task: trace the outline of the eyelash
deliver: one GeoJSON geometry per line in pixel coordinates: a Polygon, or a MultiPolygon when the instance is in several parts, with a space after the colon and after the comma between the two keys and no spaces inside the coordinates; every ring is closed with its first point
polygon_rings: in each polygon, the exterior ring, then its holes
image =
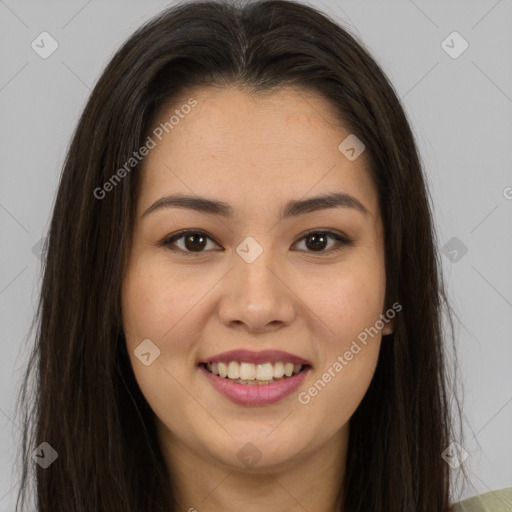
{"type": "MultiPolygon", "coordinates": [[[[195,234],[204,236],[218,245],[216,241],[204,231],[200,230],[183,230],[164,239],[158,245],[167,247],[171,252],[180,252],[188,256],[198,256],[208,251],[204,250],[196,252],[191,251],[187,251],[177,247],[171,247],[175,242],[184,238],[190,234],[195,234]]],[[[330,254],[338,251],[342,249],[346,246],[352,246],[354,242],[350,239],[333,231],[323,230],[316,230],[307,231],[299,240],[299,242],[311,235],[316,234],[324,235],[335,240],[338,244],[338,246],[327,250],[317,251],[304,251],[314,254],[330,254]]]]}

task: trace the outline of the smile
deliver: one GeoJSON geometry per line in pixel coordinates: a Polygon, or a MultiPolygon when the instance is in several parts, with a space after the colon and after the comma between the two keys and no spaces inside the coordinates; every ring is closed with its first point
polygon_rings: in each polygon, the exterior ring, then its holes
{"type": "Polygon", "coordinates": [[[198,367],[217,391],[230,400],[240,405],[251,406],[257,406],[276,403],[293,393],[300,385],[311,368],[311,365],[294,364],[290,362],[285,363],[278,361],[274,363],[269,362],[258,364],[234,361],[225,362],[201,363],[198,367]]]}
{"type": "Polygon", "coordinates": [[[274,363],[268,362],[261,364],[257,364],[246,362],[231,361],[229,362],[207,363],[206,367],[208,371],[223,378],[227,378],[240,384],[253,385],[269,384],[292,376],[300,372],[305,365],[295,364],[288,362],[284,363],[280,361],[274,363]]]}

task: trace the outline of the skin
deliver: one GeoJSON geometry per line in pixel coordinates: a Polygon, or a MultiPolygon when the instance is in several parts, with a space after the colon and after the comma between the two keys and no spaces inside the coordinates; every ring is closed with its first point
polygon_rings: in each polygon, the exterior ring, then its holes
{"type": "Polygon", "coordinates": [[[383,227],[376,189],[369,174],[365,153],[351,162],[337,149],[340,142],[351,133],[335,120],[327,100],[304,90],[286,88],[259,98],[237,89],[196,88],[157,116],[155,125],[165,121],[192,96],[199,102],[144,159],[132,245],[124,276],[122,297],[123,325],[134,374],[143,393],[155,413],[160,443],[179,499],[179,510],[260,512],[312,510],[336,511],[336,495],[343,478],[349,432],[348,422],[368,388],[376,366],[381,335],[392,333],[392,320],[306,405],[298,402],[298,393],[308,390],[366,328],[373,326],[386,310],[384,300],[386,288],[383,227]],[[198,369],[197,363],[222,352],[242,348],[253,350],[280,349],[310,360],[313,368],[298,390],[276,404],[246,407],[232,402],[218,392],[198,369]],[[346,192],[356,197],[370,212],[366,216],[352,208],[330,208],[279,221],[279,210],[288,201],[333,192],[346,192]],[[142,213],[158,199],[172,193],[190,194],[228,202],[236,211],[233,219],[177,208],[162,208],[142,217],[142,213]],[[182,229],[201,229],[211,237],[200,253],[183,238],[175,243],[176,253],[157,243],[182,229]],[[351,238],[355,243],[334,252],[337,242],[330,238],[318,252],[303,234],[309,229],[330,230],[351,238]],[[263,247],[263,253],[250,265],[236,253],[236,247],[249,235],[263,247]],[[133,354],[143,339],[149,339],[161,350],[158,358],[147,367],[133,354]],[[250,441],[262,456],[255,466],[247,467],[236,455],[250,441]]]}

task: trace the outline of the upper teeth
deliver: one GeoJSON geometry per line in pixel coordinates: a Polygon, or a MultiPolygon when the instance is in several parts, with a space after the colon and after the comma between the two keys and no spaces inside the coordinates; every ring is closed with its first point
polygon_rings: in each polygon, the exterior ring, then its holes
{"type": "Polygon", "coordinates": [[[276,378],[282,378],[284,374],[288,377],[299,372],[302,368],[302,364],[285,363],[281,362],[271,363],[255,364],[244,362],[230,361],[229,363],[225,362],[213,363],[207,363],[207,369],[215,374],[232,379],[267,381],[276,378]]]}

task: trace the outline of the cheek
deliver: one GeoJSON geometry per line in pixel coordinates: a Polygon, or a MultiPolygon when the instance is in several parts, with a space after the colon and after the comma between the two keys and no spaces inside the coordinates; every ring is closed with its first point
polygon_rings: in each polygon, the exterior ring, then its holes
{"type": "Polygon", "coordinates": [[[173,337],[173,334],[191,326],[186,317],[197,306],[209,287],[208,281],[199,283],[190,276],[183,273],[171,272],[168,265],[164,265],[160,260],[152,261],[148,258],[131,268],[126,274],[123,292],[123,324],[125,328],[125,334],[133,339],[143,339],[147,338],[157,340],[161,343],[173,337]]]}
{"type": "Polygon", "coordinates": [[[366,265],[348,265],[340,272],[327,281],[324,276],[318,279],[317,287],[311,280],[304,284],[313,292],[308,295],[310,299],[307,305],[316,314],[309,317],[318,317],[318,323],[314,328],[319,335],[315,337],[318,344],[317,354],[320,364],[299,401],[309,412],[310,417],[327,417],[326,431],[332,432],[349,420],[363,398],[373,377],[377,363],[382,335],[377,322],[381,317],[385,293],[385,277],[384,268],[377,258],[371,258],[366,265]]]}
{"type": "Polygon", "coordinates": [[[325,297],[320,294],[317,298],[320,302],[315,306],[322,312],[321,335],[316,337],[318,344],[318,357],[320,364],[315,370],[314,378],[309,381],[299,400],[310,422],[315,418],[325,418],[324,427],[326,436],[333,434],[350,419],[366,393],[374,374],[378,359],[382,335],[376,324],[380,317],[385,290],[377,275],[372,276],[362,273],[343,278],[332,284],[325,297]]]}
{"type": "Polygon", "coordinates": [[[373,376],[377,362],[380,344],[380,338],[376,337],[371,344],[365,347],[361,346],[361,350],[348,361],[343,355],[341,361],[335,359],[320,371],[299,396],[298,399],[304,412],[304,419],[314,424],[318,418],[322,418],[322,436],[328,438],[336,433],[343,425],[347,424],[358,407],[367,391],[373,376]]]}
{"type": "Polygon", "coordinates": [[[186,394],[181,383],[187,380],[188,365],[182,364],[190,354],[190,347],[180,340],[191,340],[191,334],[183,332],[191,325],[186,322],[186,313],[193,307],[190,303],[195,297],[178,286],[176,276],[166,275],[165,270],[147,260],[129,269],[125,278],[122,299],[123,325],[128,353],[135,378],[142,393],[152,409],[159,418],[165,418],[168,424],[172,419],[165,417],[166,412],[179,408],[184,411],[188,403],[186,394]],[[144,365],[136,354],[141,343],[148,338],[158,347],[158,355],[150,365],[144,365]]]}
{"type": "Polygon", "coordinates": [[[162,389],[177,387],[176,379],[181,382],[186,374],[182,373],[187,366],[183,364],[184,358],[190,356],[190,347],[183,340],[194,339],[192,332],[186,332],[187,328],[197,328],[185,319],[197,301],[197,295],[182,287],[177,276],[171,275],[156,262],[141,259],[138,264],[130,267],[126,273],[122,297],[123,329],[125,334],[127,349],[135,376],[142,391],[151,404],[160,398],[162,389]],[[154,361],[146,367],[136,355],[143,340],[150,340],[158,349],[154,361]]]}
{"type": "Polygon", "coordinates": [[[311,329],[323,333],[322,339],[325,340],[325,353],[332,355],[333,351],[347,350],[350,345],[350,340],[355,339],[364,330],[373,326],[383,312],[383,306],[385,294],[385,276],[384,269],[375,257],[366,266],[355,261],[349,265],[343,266],[326,279],[325,273],[310,276],[302,282],[300,296],[304,303],[310,311],[309,318],[318,323],[311,329]]]}

